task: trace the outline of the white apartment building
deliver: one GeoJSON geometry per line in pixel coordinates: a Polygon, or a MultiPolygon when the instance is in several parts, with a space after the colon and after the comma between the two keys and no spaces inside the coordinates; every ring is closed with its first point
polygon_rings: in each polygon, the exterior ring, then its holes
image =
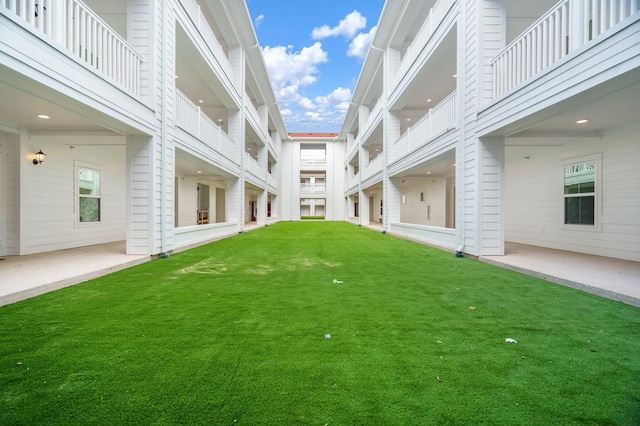
{"type": "Polygon", "coordinates": [[[403,0],[386,2],[371,47],[366,58],[339,138],[346,140],[345,179],[345,220],[362,225],[383,221],[383,231],[474,255],[504,255],[505,243],[512,242],[630,260],[640,261],[640,2],[636,0],[403,0]]]}
{"type": "Polygon", "coordinates": [[[277,221],[279,154],[286,133],[265,68],[264,62],[245,2],[230,0],[1,0],[0,5],[0,223],[0,255],[20,255],[125,240],[128,254],[159,254],[244,231],[247,222],[257,227],[277,221]]]}
{"type": "Polygon", "coordinates": [[[245,2],[232,0],[0,0],[0,255],[21,255],[126,239],[128,254],[160,254],[282,220],[320,219],[345,221],[472,255],[503,255],[508,242],[512,242],[640,261],[640,0],[387,0],[340,133],[287,134],[275,100],[245,2]],[[39,152],[46,154],[43,163],[34,163],[39,152]]]}

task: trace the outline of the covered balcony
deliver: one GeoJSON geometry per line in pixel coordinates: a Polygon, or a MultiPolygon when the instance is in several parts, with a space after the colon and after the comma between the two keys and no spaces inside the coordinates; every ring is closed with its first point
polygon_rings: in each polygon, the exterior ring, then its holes
{"type": "Polygon", "coordinates": [[[401,61],[394,78],[395,85],[399,84],[425,47],[431,40],[433,36],[439,28],[457,1],[458,0],[428,0],[421,3],[422,7],[417,11],[412,10],[412,15],[404,17],[404,23],[398,27],[397,34],[392,44],[399,52],[401,61]]]}
{"type": "Polygon", "coordinates": [[[496,99],[562,60],[566,56],[592,41],[607,34],[628,20],[640,10],[640,2],[636,0],[563,0],[557,3],[553,0],[524,4],[520,2],[514,5],[506,2],[506,25],[507,45],[490,61],[491,99],[496,99]],[[526,20],[526,16],[540,16],[522,32],[516,32],[526,20]]]}
{"type": "Polygon", "coordinates": [[[235,82],[236,74],[229,59],[230,49],[229,44],[222,35],[225,25],[224,21],[215,19],[216,16],[222,16],[219,12],[215,11],[213,2],[207,2],[199,0],[179,0],[193,26],[204,42],[208,50],[215,59],[215,63],[220,66],[222,73],[227,76],[230,82],[235,82]]]}
{"type": "Polygon", "coordinates": [[[36,32],[46,41],[57,48],[61,47],[69,55],[80,61],[94,72],[111,82],[131,96],[137,97],[141,96],[141,75],[143,67],[143,58],[127,40],[127,0],[119,0],[106,2],[95,0],[88,0],[84,2],[77,0],[58,1],[54,0],[2,0],[0,4],[0,13],[14,20],[30,30],[36,32]]]}

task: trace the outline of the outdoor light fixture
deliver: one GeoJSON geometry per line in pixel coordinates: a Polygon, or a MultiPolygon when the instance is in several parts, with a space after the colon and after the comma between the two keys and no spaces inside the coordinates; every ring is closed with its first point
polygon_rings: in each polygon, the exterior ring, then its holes
{"type": "Polygon", "coordinates": [[[35,157],[33,160],[33,164],[36,165],[37,165],[43,162],[46,156],[47,155],[43,153],[42,150],[39,150],[36,154],[35,152],[35,157]]]}

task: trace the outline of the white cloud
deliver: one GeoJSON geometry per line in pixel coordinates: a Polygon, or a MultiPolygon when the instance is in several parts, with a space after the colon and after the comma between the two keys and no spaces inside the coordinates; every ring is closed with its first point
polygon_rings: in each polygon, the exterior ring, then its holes
{"type": "Polygon", "coordinates": [[[322,107],[327,107],[331,105],[336,105],[341,103],[345,101],[349,101],[351,98],[351,89],[339,87],[330,94],[326,96],[319,96],[315,98],[316,103],[322,107]]]}
{"type": "Polygon", "coordinates": [[[347,56],[354,57],[361,59],[364,59],[367,53],[373,37],[375,33],[377,27],[374,26],[368,33],[360,33],[354,37],[350,44],[347,52],[347,56]]]}
{"type": "Polygon", "coordinates": [[[346,102],[342,102],[335,106],[335,110],[344,115],[347,112],[350,105],[350,102],[348,101],[344,101],[346,102]]]}
{"type": "Polygon", "coordinates": [[[361,15],[357,10],[355,10],[342,19],[337,26],[333,27],[326,25],[314,28],[311,35],[313,39],[318,40],[328,37],[341,35],[346,37],[351,38],[360,30],[366,27],[366,18],[361,15]]]}
{"type": "Polygon", "coordinates": [[[304,87],[315,83],[318,78],[314,75],[319,72],[317,65],[328,61],[327,53],[323,50],[320,42],[316,42],[311,47],[305,47],[299,52],[293,52],[291,46],[287,46],[263,47],[263,54],[267,70],[277,97],[278,101],[287,102],[297,101],[300,97],[295,95],[300,87],[304,87]]]}
{"type": "Polygon", "coordinates": [[[259,28],[261,23],[264,19],[265,18],[264,14],[261,14],[255,18],[254,25],[257,28],[259,28]]]}
{"type": "Polygon", "coordinates": [[[312,110],[316,109],[316,105],[310,99],[306,97],[303,97],[298,101],[297,106],[305,110],[312,110]]]}
{"type": "Polygon", "coordinates": [[[283,118],[289,117],[293,115],[292,111],[289,109],[284,108],[286,109],[281,109],[280,112],[283,118]]]}

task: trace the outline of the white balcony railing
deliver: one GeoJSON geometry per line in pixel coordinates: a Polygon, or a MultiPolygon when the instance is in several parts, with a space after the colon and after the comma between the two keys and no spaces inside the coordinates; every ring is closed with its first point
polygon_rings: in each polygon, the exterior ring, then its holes
{"type": "Polygon", "coordinates": [[[277,188],[277,181],[275,176],[271,173],[267,173],[267,184],[272,187],[275,188],[277,188]]]}
{"type": "Polygon", "coordinates": [[[359,173],[352,176],[350,177],[348,181],[348,187],[346,188],[347,190],[352,188],[356,186],[360,183],[360,175],[359,173]]]}
{"type": "Polygon", "coordinates": [[[377,117],[381,114],[382,110],[383,100],[384,96],[380,96],[370,111],[370,113],[366,121],[366,123],[363,129],[363,141],[367,139],[370,135],[373,129],[371,128],[377,117]]]}
{"type": "Polygon", "coordinates": [[[244,152],[245,159],[244,164],[244,168],[245,172],[248,172],[254,175],[255,178],[262,182],[265,180],[266,169],[254,158],[248,153],[244,152]]]}
{"type": "Polygon", "coordinates": [[[571,51],[577,49],[635,13],[640,9],[640,0],[563,0],[558,3],[501,51],[491,62],[493,73],[493,95],[495,99],[567,55],[571,51]]]}
{"type": "Polygon", "coordinates": [[[449,130],[456,128],[458,124],[458,115],[456,105],[456,92],[454,91],[426,114],[413,126],[408,129],[406,133],[395,142],[391,156],[393,160],[400,158],[419,147],[424,145],[449,130]]]}
{"type": "MultiPolygon", "coordinates": [[[[268,136],[263,125],[263,120],[260,119],[260,115],[257,109],[251,101],[245,103],[245,107],[248,119],[251,124],[258,134],[262,136],[263,141],[267,141],[268,136]]],[[[249,96],[245,94],[245,99],[250,100],[249,96]]]]}
{"type": "Polygon", "coordinates": [[[427,44],[449,11],[457,0],[438,0],[430,10],[429,14],[423,25],[416,35],[412,42],[408,47],[402,59],[396,75],[396,85],[402,79],[411,66],[415,61],[419,54],[427,44]]]}
{"type": "Polygon", "coordinates": [[[237,161],[236,154],[236,146],[234,141],[216,124],[202,111],[200,107],[191,102],[183,93],[176,89],[176,125],[193,136],[197,138],[227,158],[233,161],[237,161]]]}
{"type": "Polygon", "coordinates": [[[300,158],[300,165],[309,166],[325,165],[327,164],[325,156],[319,157],[321,156],[317,157],[312,157],[300,158]]]}
{"type": "Polygon", "coordinates": [[[326,192],[326,184],[322,183],[301,183],[300,190],[301,193],[316,193],[320,192],[321,193],[326,192]]]}
{"type": "Polygon", "coordinates": [[[131,95],[136,97],[140,95],[140,76],[143,59],[123,38],[112,29],[94,12],[80,0],[0,0],[0,8],[4,8],[18,17],[34,29],[40,32],[49,39],[59,43],[88,66],[109,79],[131,95]]]}
{"type": "Polygon", "coordinates": [[[196,0],[180,0],[183,6],[208,46],[211,52],[231,81],[234,81],[234,76],[233,69],[229,60],[206,18],[202,13],[199,5],[196,0]]]}
{"type": "Polygon", "coordinates": [[[369,163],[364,169],[362,175],[362,179],[363,181],[373,176],[378,172],[382,171],[383,161],[383,155],[378,155],[376,158],[369,162],[369,163]]]}

